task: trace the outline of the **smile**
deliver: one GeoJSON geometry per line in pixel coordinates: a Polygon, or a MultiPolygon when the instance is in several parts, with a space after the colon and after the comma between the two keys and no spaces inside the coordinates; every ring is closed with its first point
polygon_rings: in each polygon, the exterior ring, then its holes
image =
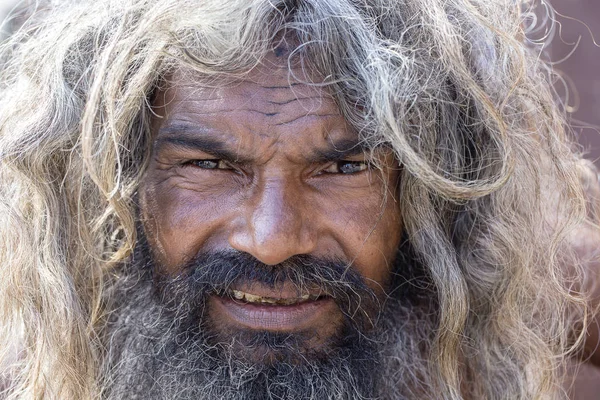
{"type": "Polygon", "coordinates": [[[327,323],[327,319],[340,312],[332,297],[318,293],[295,293],[295,291],[275,291],[271,289],[254,287],[247,290],[231,289],[222,294],[210,296],[209,302],[213,312],[213,316],[233,327],[244,329],[261,330],[280,332],[291,332],[315,328],[327,323]]]}
{"type": "Polygon", "coordinates": [[[304,294],[298,297],[286,298],[266,297],[252,294],[238,290],[231,289],[226,293],[232,298],[243,302],[255,304],[276,305],[282,305],[287,306],[294,305],[302,303],[309,301],[314,301],[319,299],[322,295],[304,294]]]}

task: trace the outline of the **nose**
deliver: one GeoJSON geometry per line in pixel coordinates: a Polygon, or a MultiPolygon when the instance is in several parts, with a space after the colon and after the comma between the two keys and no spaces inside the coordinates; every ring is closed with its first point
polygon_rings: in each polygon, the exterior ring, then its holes
{"type": "Polygon", "coordinates": [[[315,250],[317,240],[315,227],[309,218],[305,196],[303,196],[301,188],[295,188],[293,183],[287,183],[281,179],[260,185],[247,200],[241,210],[241,217],[229,237],[229,243],[234,249],[251,254],[258,260],[268,265],[278,264],[295,255],[308,254],[315,250]]]}

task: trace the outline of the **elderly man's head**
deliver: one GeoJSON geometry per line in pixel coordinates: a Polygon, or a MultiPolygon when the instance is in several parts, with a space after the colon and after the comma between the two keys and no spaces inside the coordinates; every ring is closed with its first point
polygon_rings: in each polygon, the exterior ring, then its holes
{"type": "Polygon", "coordinates": [[[292,398],[530,398],[555,392],[559,366],[573,338],[565,327],[578,302],[568,291],[569,280],[559,266],[569,255],[558,250],[562,233],[553,229],[558,219],[568,229],[581,215],[581,195],[574,161],[533,44],[521,44],[523,22],[513,1],[371,1],[325,0],[212,2],[105,0],[43,6],[12,38],[4,53],[0,154],[2,158],[0,275],[7,284],[0,298],[3,313],[0,367],[0,388],[15,396],[44,394],[61,398],[220,398],[231,399],[292,398]]]}
{"type": "MultiPolygon", "coordinates": [[[[121,398],[135,391],[151,397],[229,398],[260,399],[269,393],[276,398],[315,398],[374,397],[381,382],[373,372],[382,361],[383,335],[416,333],[412,321],[427,314],[410,291],[401,289],[393,276],[412,267],[396,261],[401,235],[401,215],[397,197],[399,169],[389,145],[368,146],[344,117],[317,75],[309,77],[298,65],[289,69],[290,55],[282,42],[242,79],[208,85],[196,73],[173,71],[162,88],[153,94],[152,156],[138,192],[142,231],[132,268],[135,281],[147,283],[130,285],[131,277],[113,301],[115,311],[109,330],[112,357],[108,364],[111,396],[121,398]],[[383,330],[380,315],[388,302],[389,313],[383,330]],[[393,317],[397,325],[389,323],[392,316],[406,310],[403,318],[393,317]]],[[[413,344],[399,350],[397,342],[384,344],[387,351],[400,351],[398,357],[415,360],[405,363],[402,375],[425,374],[422,351],[413,344]]],[[[425,343],[432,339],[431,325],[429,335],[417,337],[425,343]]],[[[433,296],[432,290],[422,287],[422,292],[433,296]]]]}

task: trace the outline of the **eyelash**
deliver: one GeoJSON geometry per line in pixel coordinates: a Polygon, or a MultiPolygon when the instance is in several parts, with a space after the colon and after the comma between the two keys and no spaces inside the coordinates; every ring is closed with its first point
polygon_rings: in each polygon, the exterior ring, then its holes
{"type": "MultiPolygon", "coordinates": [[[[326,168],[322,169],[319,173],[326,174],[332,174],[353,175],[367,170],[371,168],[371,164],[364,161],[359,161],[341,160],[331,164],[326,168]],[[356,168],[354,171],[344,172],[344,167],[349,165],[356,168]],[[331,171],[329,170],[335,167],[335,171],[331,171]]],[[[183,164],[186,165],[193,166],[201,169],[212,170],[232,170],[234,168],[224,161],[219,159],[205,159],[201,160],[192,160],[183,164]]]]}
{"type": "Polygon", "coordinates": [[[228,170],[233,169],[229,164],[222,160],[218,159],[206,159],[202,160],[192,160],[183,164],[186,165],[193,166],[198,168],[210,170],[214,169],[215,170],[228,170]],[[207,166],[207,164],[212,163],[215,165],[212,167],[207,166]]]}

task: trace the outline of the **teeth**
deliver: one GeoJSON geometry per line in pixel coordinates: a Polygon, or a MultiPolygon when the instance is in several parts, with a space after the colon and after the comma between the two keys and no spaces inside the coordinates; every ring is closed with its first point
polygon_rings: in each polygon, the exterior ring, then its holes
{"type": "Polygon", "coordinates": [[[248,302],[256,303],[259,302],[264,302],[268,299],[264,299],[259,296],[253,295],[248,293],[244,293],[244,300],[248,302]]]}
{"type": "Polygon", "coordinates": [[[290,305],[309,300],[310,299],[316,300],[318,296],[312,296],[308,294],[303,295],[298,298],[286,299],[278,299],[266,297],[262,297],[237,290],[231,290],[230,293],[233,298],[237,300],[244,301],[251,303],[270,304],[286,305],[290,305]]]}
{"type": "Polygon", "coordinates": [[[243,292],[236,290],[232,290],[233,296],[235,299],[239,300],[243,300],[244,298],[245,297],[243,292]]]}

